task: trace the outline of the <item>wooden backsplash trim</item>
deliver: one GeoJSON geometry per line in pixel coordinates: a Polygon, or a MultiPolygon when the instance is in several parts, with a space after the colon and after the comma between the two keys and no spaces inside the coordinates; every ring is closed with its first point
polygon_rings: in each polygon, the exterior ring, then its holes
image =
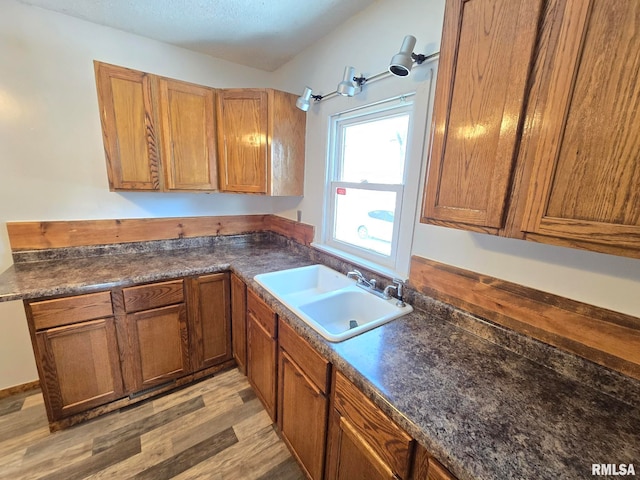
{"type": "Polygon", "coordinates": [[[419,257],[412,256],[409,282],[412,287],[421,292],[506,327],[583,357],[624,374],[640,379],[640,318],[579,302],[485,275],[419,257]]]}
{"type": "Polygon", "coordinates": [[[252,215],[127,219],[66,221],[22,222],[7,222],[7,229],[12,251],[35,250],[54,248],[100,245],[157,240],[250,233],[270,230],[303,244],[309,244],[313,238],[313,226],[304,224],[273,215],[252,215]]]}

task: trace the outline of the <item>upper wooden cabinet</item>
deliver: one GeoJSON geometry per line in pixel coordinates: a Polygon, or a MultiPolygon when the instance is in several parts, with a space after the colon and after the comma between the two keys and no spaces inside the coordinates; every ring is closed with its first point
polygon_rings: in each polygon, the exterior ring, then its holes
{"type": "Polygon", "coordinates": [[[267,194],[277,196],[299,196],[303,194],[306,115],[295,106],[296,95],[270,89],[230,89],[218,91],[218,139],[220,150],[219,168],[220,178],[220,190],[227,192],[267,194]]]}
{"type": "Polygon", "coordinates": [[[518,1],[456,0],[447,1],[434,115],[433,139],[423,206],[423,222],[640,258],[640,109],[640,84],[636,81],[640,60],[634,53],[640,49],[640,37],[634,34],[640,27],[640,5],[635,1],[575,0],[518,1]]]}
{"type": "Polygon", "coordinates": [[[546,53],[547,67],[539,80],[543,94],[533,113],[535,120],[531,133],[531,139],[523,152],[524,161],[532,166],[522,230],[536,235],[535,240],[565,242],[587,242],[594,249],[612,253],[621,252],[640,258],[640,83],[637,76],[640,69],[640,35],[640,3],[631,0],[611,2],[603,0],[558,2],[555,26],[549,33],[552,41],[546,53]]]}
{"type": "Polygon", "coordinates": [[[94,62],[110,190],[130,191],[218,191],[241,193],[256,193],[277,196],[299,196],[303,194],[306,115],[295,107],[296,95],[270,89],[243,89],[219,90],[95,61],[94,62]]]}
{"type": "Polygon", "coordinates": [[[215,89],[187,83],[104,63],[94,61],[110,190],[203,190],[212,191],[217,190],[217,151],[215,129],[215,89]]]}
{"type": "Polygon", "coordinates": [[[153,76],[142,72],[98,62],[94,62],[108,177],[110,190],[160,190],[160,157],[155,96],[156,85],[153,76]]]}
{"type": "Polygon", "coordinates": [[[163,162],[164,182],[166,190],[200,190],[213,191],[218,189],[217,174],[217,154],[215,124],[215,90],[209,88],[160,77],[159,82],[160,102],[159,109],[162,128],[163,150],[162,158],[163,162]]]}
{"type": "Polygon", "coordinates": [[[454,222],[473,226],[482,231],[495,232],[502,227],[510,184],[518,143],[518,129],[524,108],[524,99],[536,37],[538,20],[542,7],[542,0],[454,0],[446,3],[439,70],[434,109],[434,134],[422,215],[431,223],[454,222]]]}

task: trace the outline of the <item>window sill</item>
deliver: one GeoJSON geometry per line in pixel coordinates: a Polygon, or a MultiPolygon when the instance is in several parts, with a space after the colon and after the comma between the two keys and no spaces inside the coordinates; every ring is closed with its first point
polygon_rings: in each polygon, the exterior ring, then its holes
{"type": "Polygon", "coordinates": [[[406,282],[408,279],[408,274],[402,274],[394,270],[358,256],[344,252],[344,251],[326,245],[313,242],[311,243],[311,247],[349,262],[371,271],[380,275],[391,279],[398,278],[406,282]]]}

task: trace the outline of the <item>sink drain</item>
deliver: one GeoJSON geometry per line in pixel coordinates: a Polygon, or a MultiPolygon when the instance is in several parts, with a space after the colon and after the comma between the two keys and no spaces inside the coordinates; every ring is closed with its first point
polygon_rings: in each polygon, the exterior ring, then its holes
{"type": "Polygon", "coordinates": [[[350,320],[349,323],[349,328],[352,329],[358,327],[358,324],[356,320],[350,320]]]}

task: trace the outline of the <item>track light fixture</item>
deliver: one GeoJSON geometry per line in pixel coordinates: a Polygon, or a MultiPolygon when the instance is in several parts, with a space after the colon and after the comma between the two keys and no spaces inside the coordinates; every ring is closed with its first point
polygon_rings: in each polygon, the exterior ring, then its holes
{"type": "Polygon", "coordinates": [[[310,105],[310,101],[312,94],[312,89],[307,86],[304,90],[303,94],[297,99],[296,103],[296,107],[301,110],[305,112],[309,109],[310,105]]]}
{"type": "Polygon", "coordinates": [[[355,68],[351,66],[346,66],[344,72],[342,81],[338,85],[335,91],[323,96],[321,95],[313,95],[312,91],[310,87],[305,87],[303,94],[296,100],[296,106],[301,110],[307,112],[310,107],[310,100],[312,99],[317,102],[330,97],[338,95],[352,97],[362,91],[362,87],[366,83],[391,74],[396,76],[403,77],[408,76],[412,70],[413,63],[421,64],[439,54],[439,52],[428,55],[412,53],[416,43],[416,38],[411,35],[407,35],[404,39],[400,50],[397,54],[393,56],[389,65],[388,70],[369,77],[359,76],[355,77],[355,68]]]}
{"type": "Polygon", "coordinates": [[[388,69],[391,74],[402,77],[410,75],[411,70],[414,62],[418,64],[422,64],[426,60],[433,57],[435,54],[427,56],[423,54],[418,54],[412,53],[416,43],[416,38],[411,35],[407,35],[404,39],[400,51],[392,57],[388,69]]]}
{"type": "Polygon", "coordinates": [[[343,80],[337,85],[336,91],[339,95],[351,97],[355,95],[356,91],[356,86],[353,80],[355,77],[355,68],[350,66],[346,66],[344,71],[343,80]]]}

